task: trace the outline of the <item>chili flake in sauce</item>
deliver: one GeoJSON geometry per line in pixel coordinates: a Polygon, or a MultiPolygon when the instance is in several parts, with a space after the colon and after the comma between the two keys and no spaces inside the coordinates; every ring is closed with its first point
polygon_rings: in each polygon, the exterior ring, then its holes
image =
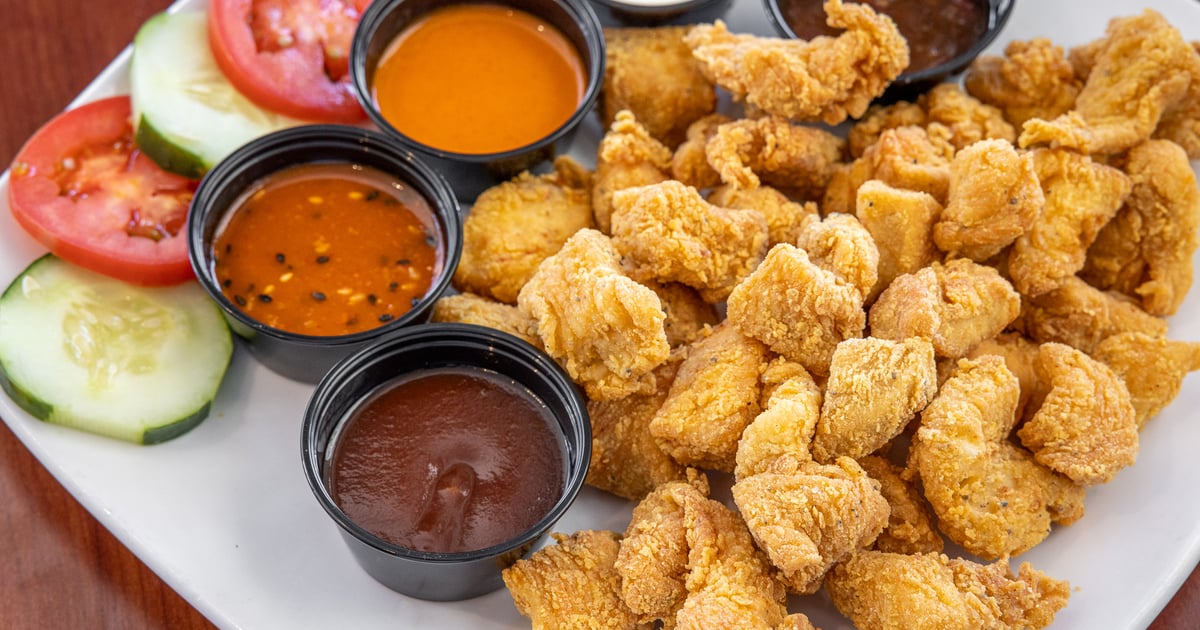
{"type": "Polygon", "coordinates": [[[346,163],[315,163],[288,167],[254,184],[238,201],[217,236],[214,247],[215,273],[224,294],[248,316],[273,328],[313,336],[346,335],[374,328],[400,317],[421,300],[440,271],[444,254],[434,213],[425,197],[404,182],[375,168],[346,163]]]}

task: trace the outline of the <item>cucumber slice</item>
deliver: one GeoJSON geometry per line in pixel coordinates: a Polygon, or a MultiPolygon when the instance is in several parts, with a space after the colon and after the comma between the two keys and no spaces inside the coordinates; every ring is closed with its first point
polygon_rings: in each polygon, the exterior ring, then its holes
{"type": "Polygon", "coordinates": [[[135,36],[129,78],[137,145],[145,154],[166,170],[197,179],[225,156],[246,142],[269,132],[304,123],[261,108],[244,97],[227,80],[214,60],[207,38],[206,14],[201,12],[160,13],[146,21],[135,36]]]}
{"type": "Polygon", "coordinates": [[[0,384],[14,402],[38,419],[136,443],[150,444],[172,439],[199,424],[207,415],[232,356],[233,341],[228,327],[216,304],[194,283],[154,288],[132,285],[70,265],[51,254],[36,260],[13,281],[0,298],[0,384]]]}

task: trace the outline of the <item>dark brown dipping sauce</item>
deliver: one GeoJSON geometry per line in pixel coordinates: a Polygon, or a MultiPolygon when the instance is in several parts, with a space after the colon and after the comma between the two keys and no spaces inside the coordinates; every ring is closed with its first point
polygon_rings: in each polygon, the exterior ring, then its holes
{"type": "Polygon", "coordinates": [[[544,403],[524,387],[494,372],[469,368],[449,367],[419,371],[386,385],[352,413],[335,439],[328,484],[333,500],[354,523],[382,539],[405,548],[437,553],[474,551],[507,541],[528,530],[549,512],[565,492],[565,455],[558,423],[544,403]]]}
{"type": "MultiPolygon", "coordinates": [[[[989,4],[984,0],[860,0],[860,4],[867,4],[877,11],[891,17],[910,46],[910,64],[904,73],[911,73],[939,65],[952,59],[965,52],[983,36],[987,28],[989,17],[989,4]]],[[[779,0],[780,11],[786,23],[798,37],[807,40],[820,35],[835,36],[843,31],[827,26],[822,0],[779,0]]]]}

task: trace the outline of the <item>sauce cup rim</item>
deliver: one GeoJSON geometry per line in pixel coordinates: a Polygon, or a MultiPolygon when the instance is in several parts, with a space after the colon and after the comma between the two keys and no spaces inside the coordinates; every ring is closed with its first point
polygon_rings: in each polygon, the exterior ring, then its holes
{"type": "MultiPolygon", "coordinates": [[[[198,282],[227,315],[254,332],[280,341],[322,347],[354,346],[413,324],[425,310],[423,306],[439,298],[449,286],[462,253],[462,217],[458,201],[444,177],[386,135],[370,129],[338,124],[314,124],[287,128],[264,135],[243,145],[222,160],[201,179],[188,212],[187,224],[189,259],[198,282]],[[313,143],[321,147],[342,147],[382,156],[401,172],[395,174],[417,189],[430,205],[433,214],[438,217],[444,257],[440,271],[418,304],[393,320],[375,327],[343,335],[310,335],[270,326],[249,315],[232,303],[220,289],[212,272],[210,251],[212,244],[206,236],[201,216],[218,210],[223,218],[230,208],[214,209],[211,204],[225,184],[263,160],[297,150],[297,143],[313,143]]],[[[353,163],[349,160],[323,157],[317,152],[253,178],[252,183],[288,167],[316,163],[353,163]]]]}
{"type": "MultiPolygon", "coordinates": [[[[1003,29],[1012,13],[1017,0],[986,0],[988,7],[988,23],[982,35],[966,50],[958,55],[933,66],[913,72],[902,72],[891,84],[900,87],[954,74],[969,63],[991,44],[1003,29]]],[[[800,39],[787,23],[783,15],[779,0],[763,0],[767,16],[777,32],[791,39],[800,39]]]]}
{"type": "MultiPolygon", "coordinates": [[[[415,140],[393,126],[378,110],[371,96],[371,84],[366,72],[365,61],[367,50],[384,18],[392,11],[410,0],[375,0],[361,16],[352,41],[350,59],[350,68],[354,93],[371,122],[410,148],[443,159],[485,164],[517,157],[553,144],[571,132],[589,114],[599,97],[602,88],[606,59],[606,45],[600,20],[586,0],[550,0],[565,11],[578,26],[583,35],[587,49],[576,51],[590,58],[586,70],[586,85],[584,93],[572,115],[552,132],[530,143],[502,151],[487,153],[461,153],[437,148],[415,140]]],[[[438,5],[432,9],[459,4],[479,4],[479,0],[453,0],[438,5]]],[[[509,5],[505,0],[487,0],[484,4],[509,5]]]]}
{"type": "MultiPolygon", "coordinates": [[[[571,507],[585,483],[591,455],[591,429],[584,396],[563,369],[550,357],[519,338],[501,331],[476,325],[455,323],[433,323],[407,328],[358,350],[333,366],[317,385],[305,410],[302,425],[302,464],[309,487],[325,511],[339,526],[362,543],[387,555],[419,562],[439,564],[454,564],[500,556],[533,542],[550,529],[571,507]],[[324,456],[333,441],[328,441],[323,448],[318,445],[320,422],[332,397],[338,392],[340,386],[354,381],[355,376],[372,362],[398,352],[411,352],[434,346],[444,347],[449,344],[492,352],[500,351],[518,361],[526,362],[560,394],[567,409],[568,420],[576,427],[577,440],[565,430],[561,431],[567,467],[562,494],[548,512],[533,525],[510,539],[485,548],[459,552],[426,552],[391,543],[365,530],[351,519],[335,502],[322,475],[324,456]]],[[[390,381],[372,383],[355,401],[355,406],[390,381]]],[[[468,367],[489,368],[468,361],[448,362],[437,367],[468,367]]],[[[332,421],[330,433],[343,421],[332,421]]]]}

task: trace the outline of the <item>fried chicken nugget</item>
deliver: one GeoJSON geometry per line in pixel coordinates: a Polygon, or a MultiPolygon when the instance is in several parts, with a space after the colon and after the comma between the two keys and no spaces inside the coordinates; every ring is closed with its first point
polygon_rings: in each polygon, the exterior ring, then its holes
{"type": "Polygon", "coordinates": [[[621,599],[619,588],[619,576],[613,567],[619,548],[619,537],[615,532],[587,530],[568,536],[558,533],[552,534],[557,544],[542,549],[526,559],[519,560],[501,573],[519,612],[530,619],[535,630],[647,629],[652,626],[638,624],[635,615],[621,599]]]}
{"type": "Polygon", "coordinates": [[[1006,367],[1017,377],[1020,389],[1018,404],[1015,415],[1019,420],[1027,418],[1034,411],[1028,407],[1036,392],[1040,397],[1039,386],[1039,378],[1034,367],[1034,363],[1039,351],[1040,344],[1034,342],[1018,332],[1003,332],[992,338],[982,342],[967,353],[966,358],[974,359],[986,355],[996,355],[1004,358],[1006,367]]]}
{"type": "Polygon", "coordinates": [[[499,302],[471,293],[461,293],[442,297],[434,304],[430,320],[434,322],[454,322],[480,325],[511,334],[542,350],[543,344],[537,332],[537,322],[513,305],[499,302]]]}
{"type": "Polygon", "coordinates": [[[661,301],[665,317],[664,328],[668,341],[672,348],[687,344],[696,339],[705,328],[717,324],[720,320],[716,307],[705,301],[695,289],[679,283],[662,283],[649,280],[642,283],[656,293],[661,301]]]}
{"type": "Polygon", "coordinates": [[[1067,345],[1051,342],[1040,346],[1034,365],[1040,383],[1047,391],[1038,408],[1017,432],[1022,444],[1033,452],[1036,461],[1082,485],[1093,485],[1110,481],[1120,469],[1135,464],[1138,448],[1138,426],[1128,390],[1123,382],[1107,365],[1067,345]]]}
{"type": "Polygon", "coordinates": [[[875,630],[908,630],[919,619],[919,627],[926,630],[957,630],[971,628],[1029,630],[1047,627],[1058,611],[1067,605],[1070,589],[1068,582],[1051,578],[1022,562],[1016,576],[1012,575],[1007,558],[985,565],[962,559],[952,559],[941,553],[928,553],[909,555],[876,551],[861,552],[832,570],[825,582],[836,608],[857,627],[875,630]]]}
{"type": "Polygon", "coordinates": [[[683,358],[682,353],[676,352],[654,371],[656,391],[646,394],[635,393],[620,399],[605,401],[588,400],[587,408],[592,430],[592,452],[586,482],[592,486],[627,499],[639,501],[662,483],[686,479],[686,470],[663,450],[650,432],[649,425],[666,398],[683,358]]]}
{"type": "Polygon", "coordinates": [[[932,399],[937,389],[937,375],[933,346],[926,337],[911,337],[896,341],[869,337],[862,339],[849,339],[839,343],[833,355],[812,447],[812,455],[817,462],[828,463],[842,456],[856,459],[876,451],[902,432],[908,424],[932,399]]]}
{"type": "Polygon", "coordinates": [[[1138,332],[1117,333],[1100,342],[1091,356],[1108,365],[1127,387],[1135,413],[1138,429],[1144,427],[1147,421],[1163,409],[1177,396],[1188,373],[1200,369],[1200,342],[1179,341],[1138,332]]]}
{"type": "Polygon", "coordinates": [[[942,206],[930,194],[896,188],[878,180],[868,180],[858,188],[855,215],[870,234],[878,251],[877,281],[865,300],[869,304],[899,276],[915,272],[932,263],[940,257],[933,239],[933,228],[943,211],[942,206]]]}
{"type": "Polygon", "coordinates": [[[822,393],[810,375],[797,364],[791,363],[799,372],[775,386],[763,409],[745,429],[739,441],[736,454],[735,478],[740,479],[764,472],[773,461],[788,454],[801,460],[811,459],[810,447],[820,413],[822,393]]]}
{"type": "Polygon", "coordinates": [[[1034,118],[1052,120],[1073,108],[1082,83],[1077,77],[1062,47],[1054,44],[1047,38],[1011,41],[1006,47],[1003,56],[983,55],[971,63],[964,77],[964,87],[968,93],[985,103],[999,108],[1010,123],[1019,130],[1027,120],[1034,118]]]}
{"type": "Polygon", "coordinates": [[[590,173],[569,157],[561,156],[555,162],[555,172],[539,176],[526,172],[509,181],[496,185],[480,194],[464,221],[462,255],[453,278],[455,289],[492,298],[504,303],[515,304],[518,293],[544,259],[555,253],[570,236],[580,229],[593,227],[590,193],[590,173]]]}
{"type": "Polygon", "coordinates": [[[906,101],[899,101],[888,105],[872,104],[861,119],[854,123],[847,132],[848,151],[851,157],[856,159],[862,156],[869,147],[878,141],[884,130],[907,126],[924,127],[928,121],[925,109],[916,102],[906,101]]]}
{"type": "Polygon", "coordinates": [[[1104,225],[1116,214],[1131,190],[1131,179],[1119,170],[1093,161],[1090,157],[1063,149],[1038,149],[1033,152],[1034,166],[1045,197],[1045,203],[1040,214],[1026,232],[1016,239],[1008,260],[1008,270],[1014,286],[1022,295],[1033,297],[1057,288],[1064,279],[1080,271],[1085,264],[1087,251],[1104,225]]]}
{"type": "Polygon", "coordinates": [[[688,26],[663,26],[655,28],[605,28],[606,55],[605,74],[599,111],[604,125],[610,125],[620,110],[630,110],[652,136],[668,147],[675,147],[683,141],[688,127],[692,122],[714,111],[717,103],[715,86],[705,75],[683,39],[688,26]]]}
{"type": "Polygon", "coordinates": [[[607,237],[594,229],[583,229],[567,240],[560,251],[543,262],[518,296],[519,310],[538,321],[538,332],[548,353],[563,365],[574,380],[582,385],[592,400],[612,400],[637,392],[653,392],[652,370],[667,359],[670,349],[663,326],[665,316],[659,299],[653,291],[626,276],[620,265],[620,255],[607,237]]]}
{"type": "Polygon", "coordinates": [[[919,98],[919,102],[927,113],[927,132],[932,136],[943,139],[959,151],[981,140],[993,139],[1002,140],[1012,143],[1016,140],[1016,131],[998,108],[986,104],[967,93],[956,83],[939,83],[919,98]]]}
{"type": "Polygon", "coordinates": [[[766,359],[766,348],[758,341],[745,335],[731,324],[724,322],[714,328],[710,336],[695,341],[690,347],[665,400],[649,424],[650,431],[664,450],[680,463],[729,472],[734,470],[739,439],[745,429],[758,414],[760,394],[759,371],[766,359]]]}
{"type": "Polygon", "coordinates": [[[827,465],[785,456],[772,462],[765,472],[737,480],[731,489],[734,500],[756,542],[767,554],[772,564],[779,569],[790,590],[804,595],[818,591],[825,574],[832,566],[871,544],[887,524],[890,507],[879,491],[879,486],[852,458],[842,457],[827,465]]]}
{"type": "Polygon", "coordinates": [[[822,195],[837,165],[841,164],[846,141],[826,130],[811,126],[791,124],[786,118],[768,116],[756,119],[742,119],[720,125],[706,146],[707,162],[716,170],[723,182],[741,188],[755,188],[763,183],[792,191],[801,199],[816,199],[822,195]]]}
{"type": "Polygon", "coordinates": [[[786,244],[779,244],[771,249],[761,264],[730,295],[727,304],[727,318],[745,334],[759,340],[776,352],[801,365],[812,374],[828,375],[829,364],[838,343],[849,338],[861,337],[866,319],[863,307],[863,296],[858,288],[811,261],[805,250],[786,244]]]}
{"type": "Polygon", "coordinates": [[[709,140],[714,137],[719,127],[734,120],[718,112],[703,117],[692,123],[687,129],[685,141],[677,147],[671,161],[671,173],[673,178],[697,189],[711,188],[721,184],[721,177],[708,162],[707,147],[709,140]]]}
{"type": "Polygon", "coordinates": [[[673,621],[687,594],[687,583],[689,544],[684,504],[691,500],[704,501],[709,493],[707,478],[694,469],[688,469],[688,479],[663,483],[648,494],[635,506],[615,560],[614,566],[620,577],[620,595],[627,605],[644,624],[658,620],[673,621]]]}
{"type": "Polygon", "coordinates": [[[766,220],[768,228],[768,243],[769,247],[779,243],[788,243],[795,244],[800,232],[810,220],[820,220],[817,205],[813,202],[797,203],[778,190],[769,186],[762,186],[746,189],[731,185],[723,185],[712,191],[707,198],[709,202],[722,207],[737,209],[755,210],[761,213],[766,220]]]}
{"type": "Polygon", "coordinates": [[[933,238],[939,248],[953,257],[963,256],[982,263],[993,257],[1030,229],[1041,213],[1046,201],[1032,155],[1028,153],[1020,153],[1006,140],[983,140],[956,152],[950,168],[948,203],[933,230],[933,238]]]}
{"type": "Polygon", "coordinates": [[[910,337],[925,337],[931,339],[936,356],[954,358],[963,357],[975,346],[999,333],[1020,314],[1021,299],[1012,286],[995,268],[961,258],[943,264],[936,262],[911,274],[900,275],[879,296],[868,312],[871,336],[898,341],[910,337]]]}
{"type": "Polygon", "coordinates": [[[680,630],[709,630],[713,628],[736,628],[740,630],[770,630],[781,624],[787,612],[785,586],[776,578],[766,555],[757,548],[746,524],[738,514],[718,501],[692,496],[684,503],[685,523],[689,548],[686,586],[687,596],[675,619],[675,629],[680,630]]]}
{"type": "Polygon", "coordinates": [[[1019,139],[1021,147],[1045,145],[1075,149],[1088,154],[1111,154],[1123,151],[1150,137],[1166,112],[1184,105],[1187,99],[1200,93],[1200,87],[1189,89],[1192,83],[1200,82],[1200,55],[1162,15],[1151,9],[1145,9],[1141,14],[1111,19],[1106,30],[1107,37],[1098,44],[1087,80],[1077,98],[1073,110],[1051,120],[1031,119],[1025,124],[1019,139]]]}
{"type": "Polygon", "coordinates": [[[613,243],[626,260],[635,278],[681,283],[698,289],[705,300],[714,303],[724,300],[736,285],[758,265],[766,250],[768,230],[765,218],[758,211],[721,208],[705,201],[695,189],[672,180],[656,184],[618,191],[612,197],[612,229],[613,243]]]}
{"type": "Polygon", "coordinates": [[[902,469],[880,456],[868,455],[857,460],[865,472],[880,484],[880,491],[890,508],[888,523],[870,548],[880,551],[910,554],[940,552],[944,547],[944,542],[937,530],[931,510],[915,485],[902,478],[902,469]]]}
{"type": "Polygon", "coordinates": [[[1022,553],[1042,541],[1050,533],[1051,523],[1069,524],[1083,516],[1084,488],[1035,461],[1032,455],[1007,440],[1013,427],[1020,388],[1017,379],[1005,366],[1002,357],[984,356],[973,360],[963,359],[922,414],[921,423],[910,450],[906,475],[918,474],[926,497],[938,518],[939,528],[947,537],[968,552],[989,560],[1022,553]]]}
{"type": "Polygon", "coordinates": [[[1098,290],[1076,276],[1064,280],[1059,288],[1044,294],[1023,300],[1021,315],[1014,325],[1034,341],[1041,343],[1054,341],[1065,343],[1090,355],[1106,337],[1123,332],[1140,332],[1155,336],[1167,336],[1167,321],[1149,314],[1123,296],[1098,290]]]}
{"type": "Polygon", "coordinates": [[[1200,226],[1200,191],[1195,174],[1184,151],[1178,145],[1164,140],[1149,140],[1130,149],[1125,170],[1132,182],[1131,192],[1124,205],[1100,232],[1087,252],[1086,262],[1080,276],[1102,290],[1116,290],[1140,301],[1144,310],[1155,315],[1173,315],[1191,287],[1193,279],[1193,257],[1198,245],[1197,231],[1200,226]]]}
{"type": "Polygon", "coordinates": [[[623,111],[617,113],[609,129],[601,139],[597,148],[596,170],[593,178],[592,205],[596,228],[607,234],[611,234],[612,195],[619,190],[661,182],[670,179],[672,153],[667,147],[650,135],[631,112],[623,111]]]}
{"type": "Polygon", "coordinates": [[[855,288],[864,300],[878,282],[879,253],[872,235],[853,214],[832,213],[819,221],[808,221],[802,227],[795,241],[796,246],[805,250],[812,262],[818,266],[831,272],[839,279],[855,288]]]}
{"type": "Polygon", "coordinates": [[[862,115],[871,103],[909,65],[909,47],[891,18],[876,13],[870,6],[852,3],[843,5],[842,0],[825,0],[828,26],[846,30],[835,38],[817,37],[809,41],[731,34],[723,22],[695,26],[684,38],[709,77],[740,100],[771,114],[798,120],[820,121],[833,125],[862,115]]]}
{"type": "Polygon", "coordinates": [[[862,156],[849,164],[838,167],[829,181],[821,206],[823,213],[828,214],[837,212],[854,214],[858,189],[866,180],[877,179],[897,188],[928,193],[942,205],[946,204],[949,185],[951,159],[954,153],[953,147],[946,142],[933,140],[923,127],[907,126],[883,131],[877,142],[866,150],[862,156]]]}

